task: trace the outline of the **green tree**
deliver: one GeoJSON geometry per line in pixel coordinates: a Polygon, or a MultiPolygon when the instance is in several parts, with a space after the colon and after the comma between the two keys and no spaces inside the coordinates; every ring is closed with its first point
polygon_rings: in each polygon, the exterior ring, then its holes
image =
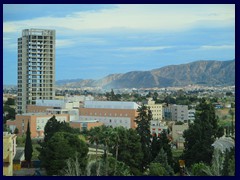
{"type": "Polygon", "coordinates": [[[87,158],[88,148],[86,143],[82,140],[75,134],[64,132],[57,132],[46,142],[44,147],[42,147],[39,157],[41,161],[43,166],[46,170],[48,175],[62,175],[62,172],[64,168],[66,168],[67,164],[67,160],[71,158],[72,159],[77,158],[82,173],[85,169],[87,164],[87,158]]]}
{"type": "Polygon", "coordinates": [[[231,148],[230,150],[227,149],[224,154],[223,170],[223,173],[221,173],[225,176],[234,176],[235,174],[235,148],[231,148]]]}
{"type": "Polygon", "coordinates": [[[170,176],[174,174],[173,168],[171,166],[168,162],[168,157],[166,153],[163,148],[161,148],[157,156],[156,157],[153,161],[155,163],[159,163],[164,167],[166,171],[164,175],[166,175],[170,176]]]}
{"type": "Polygon", "coordinates": [[[5,101],[5,105],[10,105],[8,106],[12,105],[15,105],[15,100],[12,98],[8,98],[6,102],[5,101]]]}
{"type": "Polygon", "coordinates": [[[14,134],[18,134],[19,133],[19,129],[16,127],[14,131],[14,134]]]}
{"type": "Polygon", "coordinates": [[[191,166],[191,174],[189,175],[194,176],[206,176],[207,174],[202,170],[208,168],[206,167],[207,165],[201,162],[198,163],[196,163],[191,166]]]}
{"type": "Polygon", "coordinates": [[[152,114],[151,110],[144,105],[142,105],[137,109],[138,115],[136,118],[135,122],[137,123],[137,127],[136,129],[138,134],[141,138],[141,143],[142,151],[144,156],[141,165],[141,171],[144,172],[144,171],[148,166],[151,160],[151,141],[150,122],[152,119],[152,114]]]}
{"type": "Polygon", "coordinates": [[[130,172],[130,168],[123,162],[118,161],[114,158],[112,157],[108,157],[106,160],[100,159],[96,161],[96,160],[89,161],[86,170],[86,175],[89,176],[103,176],[107,174],[109,175],[107,176],[128,176],[132,175],[130,172]],[[106,164],[107,162],[109,167],[107,170],[107,173],[106,171],[106,167],[105,169],[106,164]],[[100,169],[99,170],[98,174],[96,173],[96,169],[100,169]],[[117,168],[114,167],[117,166],[117,168]]]}
{"type": "Polygon", "coordinates": [[[141,151],[141,146],[140,137],[137,133],[136,130],[130,129],[126,129],[122,127],[117,127],[112,130],[116,131],[111,135],[110,142],[110,151],[117,160],[123,162],[128,166],[130,167],[130,170],[131,174],[136,175],[140,175],[140,173],[139,169],[141,169],[141,165],[143,157],[143,153],[141,151]]]}
{"type": "Polygon", "coordinates": [[[189,129],[184,131],[183,136],[185,139],[185,145],[184,143],[185,148],[183,153],[183,157],[186,162],[187,167],[188,166],[192,166],[191,165],[202,161],[203,162],[209,164],[211,163],[211,158],[213,153],[213,149],[212,145],[215,140],[217,136],[218,128],[218,122],[217,118],[215,114],[215,110],[212,104],[207,102],[205,99],[202,99],[200,103],[196,108],[195,120],[194,123],[189,125],[189,129]]]}
{"type": "Polygon", "coordinates": [[[31,136],[30,128],[29,124],[29,120],[28,122],[26,134],[25,148],[24,151],[25,159],[28,163],[28,168],[29,166],[30,165],[33,151],[31,136]]]}
{"type": "Polygon", "coordinates": [[[63,132],[76,133],[76,135],[79,131],[76,129],[70,127],[69,124],[69,123],[57,121],[56,117],[54,116],[52,116],[48,121],[45,126],[44,129],[44,142],[46,142],[57,132],[63,132]]]}
{"type": "Polygon", "coordinates": [[[173,159],[172,152],[171,148],[170,141],[168,138],[167,131],[165,130],[163,130],[160,135],[159,141],[160,143],[160,149],[162,148],[166,154],[167,156],[167,160],[169,165],[172,166],[173,166],[173,159]]]}
{"type": "Polygon", "coordinates": [[[149,170],[149,174],[147,175],[152,176],[165,176],[167,173],[166,168],[165,170],[164,166],[159,163],[150,163],[149,170]]]}

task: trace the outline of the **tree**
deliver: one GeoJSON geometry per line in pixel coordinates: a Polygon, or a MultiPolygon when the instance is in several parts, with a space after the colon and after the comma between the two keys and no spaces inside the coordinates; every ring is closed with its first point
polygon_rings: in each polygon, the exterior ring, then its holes
{"type": "Polygon", "coordinates": [[[112,157],[108,157],[106,160],[100,159],[96,161],[97,160],[93,160],[88,163],[86,170],[87,171],[86,174],[88,176],[103,176],[107,174],[110,176],[128,176],[132,175],[130,172],[130,168],[123,162],[118,161],[114,158],[112,157]],[[106,167],[105,169],[106,164],[107,162],[109,167],[107,170],[107,173],[106,171],[106,167]],[[99,169],[99,173],[97,175],[96,170],[97,169],[99,169]],[[114,167],[117,166],[117,168],[114,167]]]}
{"type": "MultiPolygon", "coordinates": [[[[140,136],[138,135],[136,130],[130,129],[126,129],[122,127],[117,127],[113,129],[113,132],[110,139],[110,151],[116,159],[117,160],[123,162],[128,166],[129,166],[131,174],[136,175],[140,175],[140,173],[139,169],[141,169],[141,165],[143,157],[143,153],[141,151],[141,147],[140,136]]],[[[117,168],[117,165],[114,167],[117,168]]]]}
{"type": "Polygon", "coordinates": [[[8,106],[12,105],[15,105],[15,100],[12,98],[8,98],[6,102],[5,101],[5,105],[10,105],[8,106]]]}
{"type": "Polygon", "coordinates": [[[45,126],[44,129],[44,142],[46,142],[57,132],[65,132],[74,133],[78,133],[78,130],[73,128],[69,126],[69,123],[57,121],[56,117],[54,116],[52,116],[48,121],[45,126]]]}
{"type": "Polygon", "coordinates": [[[14,131],[14,134],[18,134],[19,133],[19,129],[16,127],[14,131]]]}
{"type": "Polygon", "coordinates": [[[31,134],[29,124],[29,120],[28,122],[26,134],[25,148],[24,150],[25,160],[26,160],[28,164],[28,168],[31,162],[32,155],[33,149],[32,145],[31,134]]]}
{"type": "Polygon", "coordinates": [[[149,170],[149,174],[147,175],[154,176],[165,176],[167,173],[166,168],[165,170],[164,166],[159,163],[150,163],[149,170]]]}
{"type": "Polygon", "coordinates": [[[236,149],[232,148],[229,150],[227,149],[224,154],[223,170],[223,171],[222,175],[227,176],[234,176],[235,174],[235,150],[236,149]]]}
{"type": "Polygon", "coordinates": [[[136,129],[139,136],[140,134],[141,139],[141,143],[142,151],[144,155],[141,165],[141,168],[142,172],[146,169],[149,164],[151,160],[151,141],[150,122],[152,119],[152,114],[151,110],[144,105],[142,105],[137,109],[138,115],[136,118],[135,122],[137,123],[137,127],[136,129]]]}
{"type": "Polygon", "coordinates": [[[152,161],[155,163],[159,163],[164,167],[166,171],[164,175],[169,175],[167,176],[172,175],[174,174],[174,173],[173,169],[169,163],[168,162],[168,158],[166,152],[162,149],[164,148],[161,148],[158,154],[154,160],[152,161]]]}
{"type": "Polygon", "coordinates": [[[188,166],[192,166],[191,165],[202,161],[204,163],[210,164],[211,162],[211,158],[213,153],[213,149],[212,145],[215,140],[217,136],[218,128],[218,120],[215,114],[215,110],[212,104],[207,102],[205,99],[202,99],[200,103],[196,108],[195,120],[194,123],[189,125],[189,129],[184,131],[183,136],[185,139],[185,145],[184,143],[185,148],[183,153],[183,157],[186,162],[187,167],[188,166]]]}
{"type": "Polygon", "coordinates": [[[166,153],[167,157],[167,161],[170,166],[173,166],[173,161],[172,152],[171,148],[170,141],[168,138],[166,130],[163,130],[160,135],[159,141],[160,143],[160,149],[164,149],[162,150],[166,153]]]}
{"type": "Polygon", "coordinates": [[[42,147],[39,158],[41,161],[43,166],[46,170],[48,175],[61,175],[62,172],[64,168],[66,168],[67,164],[67,160],[71,158],[74,159],[75,157],[78,161],[79,165],[82,173],[85,169],[87,164],[87,160],[88,148],[86,143],[82,140],[75,134],[70,133],[66,132],[57,132],[46,142],[44,147],[42,147]]]}

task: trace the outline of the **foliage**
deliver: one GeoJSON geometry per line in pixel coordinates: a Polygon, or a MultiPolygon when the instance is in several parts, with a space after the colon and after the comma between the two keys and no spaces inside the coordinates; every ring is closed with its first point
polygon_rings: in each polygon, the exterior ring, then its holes
{"type": "Polygon", "coordinates": [[[138,134],[141,138],[141,143],[142,151],[144,156],[141,165],[141,170],[143,173],[144,169],[146,169],[149,164],[151,160],[151,141],[150,126],[150,122],[152,119],[152,114],[151,110],[144,105],[142,105],[137,109],[138,115],[136,118],[135,122],[137,123],[137,127],[136,129],[138,134]]]}
{"type": "Polygon", "coordinates": [[[56,132],[44,145],[40,151],[39,159],[42,161],[42,165],[44,166],[46,170],[48,175],[61,175],[61,173],[64,167],[66,167],[66,160],[70,158],[75,158],[73,157],[77,156],[81,170],[84,170],[87,164],[87,158],[88,149],[87,145],[84,141],[80,140],[78,136],[75,134],[64,132],[56,132]]]}
{"type": "Polygon", "coordinates": [[[15,100],[12,98],[8,98],[6,102],[3,104],[11,106],[9,105],[15,105],[15,100]]]}
{"type": "Polygon", "coordinates": [[[57,132],[67,132],[77,134],[79,132],[78,129],[75,129],[69,126],[69,123],[57,121],[56,117],[54,116],[50,118],[46,124],[44,130],[44,141],[46,142],[57,132]]]}
{"type": "Polygon", "coordinates": [[[16,127],[14,131],[14,134],[18,134],[19,133],[19,129],[16,127]]]}
{"type": "Polygon", "coordinates": [[[104,175],[111,176],[129,176],[131,175],[130,170],[130,168],[123,162],[118,161],[114,158],[112,157],[108,157],[108,158],[104,160],[102,159],[97,160],[93,160],[88,163],[86,170],[86,175],[89,176],[106,176],[104,175]],[[108,169],[106,169],[106,162],[108,165],[108,169]],[[117,168],[114,167],[117,166],[117,168]]]}
{"type": "Polygon", "coordinates": [[[228,148],[225,152],[223,166],[223,175],[226,176],[234,176],[235,174],[235,148],[231,148],[229,151],[228,148]]]}
{"type": "Polygon", "coordinates": [[[163,165],[162,165],[159,163],[150,163],[149,170],[149,174],[147,175],[154,176],[163,176],[167,175],[167,172],[163,165]]]}
{"type": "Polygon", "coordinates": [[[139,169],[141,168],[140,164],[141,164],[143,158],[143,154],[141,151],[141,147],[140,136],[138,135],[136,130],[130,129],[126,129],[122,127],[117,127],[112,130],[116,132],[111,134],[114,136],[111,136],[110,141],[110,152],[115,156],[117,160],[123,162],[130,167],[130,170],[131,174],[135,175],[139,175],[140,174],[139,169]]]}
{"type": "Polygon", "coordinates": [[[29,163],[31,162],[33,150],[31,136],[30,128],[29,124],[29,120],[28,122],[26,134],[25,148],[24,150],[25,160],[29,163]]]}
{"type": "Polygon", "coordinates": [[[210,164],[212,155],[213,153],[213,149],[212,145],[215,140],[217,136],[218,128],[218,122],[217,118],[215,114],[215,110],[212,104],[207,102],[205,99],[202,99],[200,103],[196,108],[196,116],[195,114],[196,119],[195,119],[194,123],[189,125],[189,129],[184,131],[183,136],[185,139],[185,145],[184,143],[185,148],[183,153],[183,157],[186,162],[187,167],[188,166],[192,166],[191,165],[202,161],[203,162],[209,164],[210,164]]]}
{"type": "Polygon", "coordinates": [[[164,175],[173,175],[174,173],[174,172],[171,166],[168,162],[168,158],[166,152],[162,149],[164,148],[161,148],[158,154],[154,160],[152,161],[155,163],[159,163],[164,167],[166,171],[164,175]]]}
{"type": "Polygon", "coordinates": [[[14,108],[13,108],[8,105],[4,105],[3,110],[5,114],[6,112],[6,115],[4,117],[4,123],[5,125],[7,119],[8,121],[9,119],[14,120],[15,118],[16,113],[14,108]]]}
{"type": "Polygon", "coordinates": [[[191,176],[206,176],[207,174],[202,170],[208,168],[206,167],[207,165],[201,162],[198,163],[196,163],[191,166],[191,176]]]}
{"type": "Polygon", "coordinates": [[[119,94],[115,95],[115,94],[113,90],[112,88],[110,94],[108,91],[106,94],[107,100],[110,101],[120,101],[121,97],[121,95],[119,94]]]}

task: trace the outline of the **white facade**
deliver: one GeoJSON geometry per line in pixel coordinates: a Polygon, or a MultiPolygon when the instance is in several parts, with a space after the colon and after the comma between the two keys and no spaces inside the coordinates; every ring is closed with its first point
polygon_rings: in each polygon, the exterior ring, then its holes
{"type": "Polygon", "coordinates": [[[134,102],[130,102],[114,101],[85,101],[84,107],[87,108],[92,108],[109,109],[136,109],[140,106],[134,102]]]}
{"type": "Polygon", "coordinates": [[[167,126],[163,123],[159,122],[161,121],[156,120],[152,120],[151,123],[150,128],[151,134],[155,134],[155,132],[158,137],[162,132],[164,130],[166,130],[167,132],[168,127],[169,126],[167,126]]]}
{"type": "Polygon", "coordinates": [[[68,109],[79,108],[79,102],[77,101],[71,102],[67,100],[36,100],[36,105],[39,106],[43,106],[58,107],[64,109],[68,109]]]}
{"type": "Polygon", "coordinates": [[[112,126],[113,128],[116,127],[122,126],[126,128],[131,128],[131,119],[128,117],[111,117],[105,116],[107,117],[97,116],[80,116],[80,122],[93,120],[98,121],[103,123],[107,126],[112,126]]]}

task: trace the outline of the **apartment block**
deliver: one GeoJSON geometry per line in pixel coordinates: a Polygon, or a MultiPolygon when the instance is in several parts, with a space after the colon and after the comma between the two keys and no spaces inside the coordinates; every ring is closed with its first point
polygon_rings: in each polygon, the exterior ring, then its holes
{"type": "Polygon", "coordinates": [[[166,131],[168,130],[168,126],[165,126],[167,125],[157,120],[153,120],[149,123],[151,123],[150,126],[150,130],[152,135],[154,135],[154,134],[158,136],[160,136],[160,135],[164,130],[166,131]]]}
{"type": "Polygon", "coordinates": [[[152,117],[154,121],[155,120],[161,121],[163,118],[162,108],[162,104],[155,104],[155,100],[154,102],[151,97],[148,101],[146,106],[149,107],[152,113],[152,117]]]}
{"type": "Polygon", "coordinates": [[[104,125],[113,127],[122,126],[126,128],[136,128],[136,123],[134,122],[135,118],[138,114],[137,111],[137,107],[138,109],[139,105],[133,102],[110,101],[109,101],[85,101],[84,107],[79,109],[80,113],[80,121],[95,120],[96,120],[103,123],[104,125]]]}
{"type": "Polygon", "coordinates": [[[26,113],[26,109],[28,104],[35,104],[37,99],[54,99],[55,93],[54,85],[55,83],[55,30],[37,29],[26,29],[22,31],[22,36],[18,40],[18,83],[17,106],[17,114],[26,113]]]}
{"type": "Polygon", "coordinates": [[[164,114],[164,119],[170,121],[179,121],[183,122],[188,120],[188,106],[186,105],[177,105],[173,104],[175,105],[170,105],[166,106],[163,108],[164,114]]]}

